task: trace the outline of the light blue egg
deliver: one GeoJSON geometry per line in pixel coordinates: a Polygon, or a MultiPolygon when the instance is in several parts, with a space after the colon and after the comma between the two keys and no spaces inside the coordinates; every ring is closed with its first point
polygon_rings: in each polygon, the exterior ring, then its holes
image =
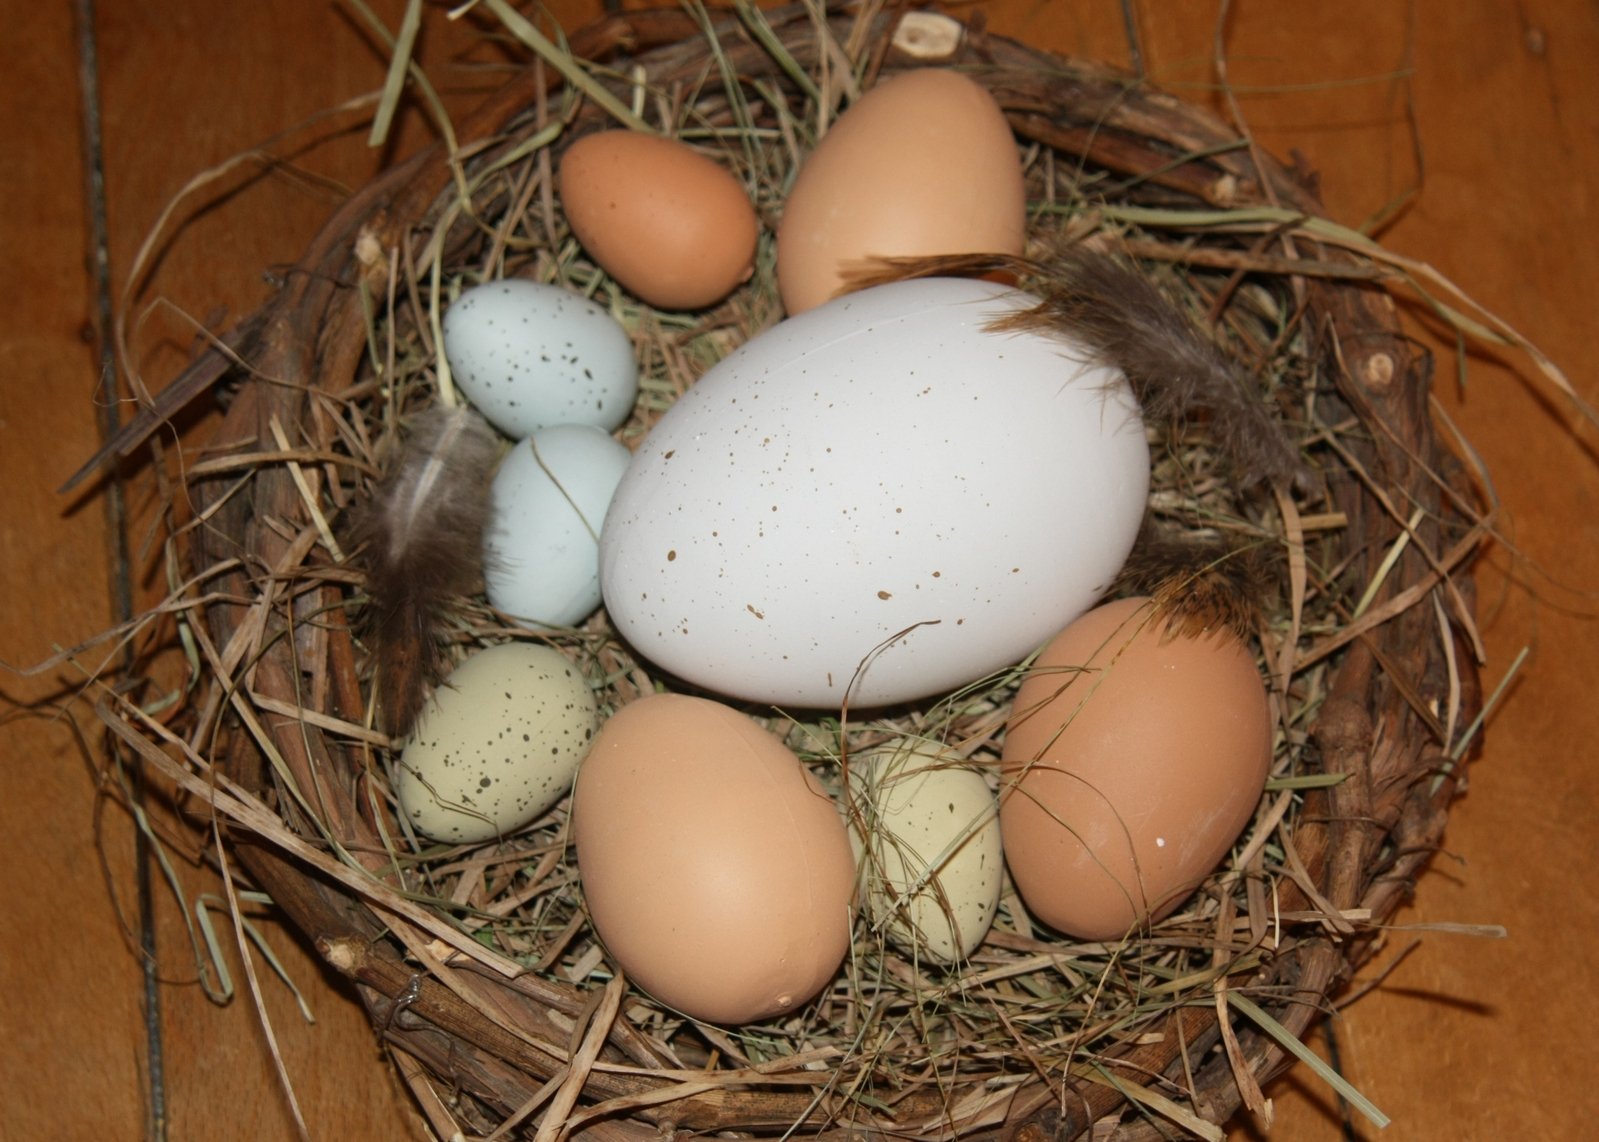
{"type": "Polygon", "coordinates": [[[456,387],[501,433],[518,440],[555,424],[586,424],[612,431],[628,417],[638,390],[637,366],[628,332],[597,303],[557,286],[516,279],[486,282],[465,290],[447,310],[443,320],[444,350],[456,387]]]}
{"type": "Polygon", "coordinates": [[[512,448],[497,472],[490,491],[490,512],[485,543],[485,579],[490,604],[531,626],[566,627],[580,624],[601,602],[598,562],[598,540],[607,508],[630,458],[629,449],[602,430],[589,425],[557,425],[539,430],[512,448]]]}

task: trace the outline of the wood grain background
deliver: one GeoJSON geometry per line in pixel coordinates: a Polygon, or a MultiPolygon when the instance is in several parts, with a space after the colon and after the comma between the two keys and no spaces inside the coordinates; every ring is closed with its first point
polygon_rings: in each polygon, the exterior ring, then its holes
{"type": "MultiPolygon", "coordinates": [[[[1599,893],[1589,872],[1598,813],[1595,590],[1599,588],[1599,469],[1592,430],[1535,382],[1519,354],[1475,349],[1463,386],[1444,357],[1437,398],[1495,475],[1504,539],[1479,572],[1490,683],[1529,649],[1437,858],[1387,942],[1381,984],[1333,1021],[1342,1064],[1356,1085],[1395,1120],[1385,1139],[1583,1138],[1594,1113],[1596,985],[1589,957],[1599,930],[1599,893]],[[1504,924],[1510,938],[1496,941],[1419,931],[1426,922],[1504,924]]],[[[1419,188],[1383,237],[1394,249],[1437,266],[1558,359],[1590,401],[1599,402],[1599,377],[1589,362],[1599,290],[1599,8],[1588,0],[1363,0],[1301,5],[1235,0],[1222,36],[1241,112],[1262,145],[1318,169],[1331,216],[1356,225],[1381,215],[1419,188]]],[[[99,16],[112,270],[119,285],[167,202],[196,174],[296,127],[274,163],[248,162],[214,185],[206,208],[162,247],[156,281],[127,308],[140,369],[156,388],[175,373],[194,341],[193,321],[222,326],[267,295],[270,268],[287,264],[343,193],[427,134],[413,114],[389,154],[371,154],[353,117],[313,118],[380,85],[385,60],[347,8],[331,0],[216,5],[188,0],[101,1],[99,16]]],[[[0,660],[30,664],[105,627],[112,617],[102,501],[52,491],[96,447],[95,359],[72,5],[0,0],[6,34],[0,83],[0,253],[9,283],[0,313],[0,660]]],[[[73,697],[82,675],[65,667],[26,677],[0,671],[0,843],[7,858],[0,936],[0,1139],[139,1139],[147,1116],[139,966],[121,918],[133,910],[132,833],[126,814],[96,801],[96,776],[71,728],[93,718],[73,697]]],[[[292,1138],[293,1126],[256,1009],[245,994],[220,1008],[203,996],[173,895],[160,893],[158,915],[170,1138],[292,1138]]],[[[264,1007],[314,1139],[414,1138],[415,1118],[354,1002],[263,907],[256,921],[316,1013],[309,1025],[282,984],[263,976],[264,1007]]],[[[1214,99],[1217,3],[1135,2],[1148,74],[1189,99],[1214,99]]],[[[1127,63],[1121,6],[1113,0],[981,2],[993,29],[1060,51],[1127,63]]],[[[1274,1085],[1275,1139],[1348,1138],[1330,1094],[1301,1070],[1274,1085]]],[[[461,106],[493,76],[458,53],[461,33],[433,9],[422,54],[461,106]]],[[[158,595],[164,569],[144,546],[151,487],[135,479],[133,540],[143,600],[158,595]]],[[[219,887],[188,841],[171,850],[186,904],[219,887]]],[[[596,15],[599,0],[550,4],[568,28],[596,15]]],[[[1433,320],[1415,313],[1416,336],[1453,351],[1433,320]]],[[[372,4],[392,29],[403,3],[372,4]]]]}

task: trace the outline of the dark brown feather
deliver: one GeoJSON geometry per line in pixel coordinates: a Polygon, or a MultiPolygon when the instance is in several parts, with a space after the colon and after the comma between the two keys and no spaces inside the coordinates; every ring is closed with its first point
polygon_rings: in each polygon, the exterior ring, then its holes
{"type": "Polygon", "coordinates": [[[1211,630],[1228,629],[1244,640],[1252,638],[1265,605],[1269,581],[1264,550],[1258,545],[1233,541],[1216,534],[1181,532],[1146,522],[1118,579],[1116,593],[1123,595],[1147,595],[1153,598],[1157,615],[1167,622],[1168,634],[1197,637],[1211,630]]]}
{"type": "Polygon", "coordinates": [[[397,737],[409,734],[431,688],[439,683],[448,667],[441,627],[458,599],[475,591],[481,579],[489,479],[499,452],[497,436],[480,416],[467,408],[432,408],[421,414],[370,496],[351,507],[348,533],[369,597],[360,625],[374,669],[378,721],[387,733],[397,737]]]}

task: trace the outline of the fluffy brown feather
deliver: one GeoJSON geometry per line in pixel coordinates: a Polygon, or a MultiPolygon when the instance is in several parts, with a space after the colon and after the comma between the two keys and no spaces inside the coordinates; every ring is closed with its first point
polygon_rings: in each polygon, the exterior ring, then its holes
{"type": "Polygon", "coordinates": [[[347,532],[369,596],[360,626],[374,667],[377,719],[386,732],[397,737],[409,734],[431,687],[438,684],[448,667],[440,628],[456,599],[476,590],[482,575],[483,544],[488,508],[488,482],[499,452],[498,439],[486,421],[470,409],[433,407],[420,415],[369,497],[352,506],[347,532]]]}
{"type": "Polygon", "coordinates": [[[1160,527],[1147,520],[1117,582],[1117,594],[1152,596],[1157,614],[1168,623],[1168,634],[1198,637],[1209,631],[1227,628],[1243,640],[1251,639],[1265,604],[1269,580],[1263,551],[1259,546],[1236,543],[1218,535],[1184,532],[1160,527]]]}

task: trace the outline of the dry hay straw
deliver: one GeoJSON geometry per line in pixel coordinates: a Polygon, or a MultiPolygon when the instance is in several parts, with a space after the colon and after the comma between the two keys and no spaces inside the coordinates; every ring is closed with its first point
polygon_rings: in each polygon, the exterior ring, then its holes
{"type": "MultiPolygon", "coordinates": [[[[1212,115],[1100,66],[1046,55],[971,27],[946,59],[989,86],[1011,119],[1031,181],[1034,255],[1077,243],[1129,257],[1206,327],[1258,386],[1257,399],[1299,443],[1308,479],[1246,493],[1205,418],[1154,425],[1152,515],[1170,527],[1269,551],[1274,589],[1255,627],[1278,733],[1273,771],[1255,819],[1226,863],[1176,915],[1125,941],[1083,945],[1036,928],[1011,892],[993,932],[966,964],[947,972],[896,951],[865,923],[834,987],[794,1017],[749,1028],[698,1027],[619,983],[584,918],[561,807],[503,843],[450,849],[417,839],[398,823],[388,786],[393,744],[374,728],[361,649],[350,631],[362,588],[339,541],[340,514],[365,488],[408,417],[450,395],[437,352],[439,312],[464,284],[512,274],[556,281],[605,301],[632,330],[644,370],[642,397],[622,436],[634,440],[706,366],[778,317],[769,247],[786,183],[818,126],[861,87],[938,49],[891,39],[897,16],[873,4],[847,15],[807,6],[713,17],[697,8],[616,16],[557,46],[494,0],[486,5],[535,55],[447,139],[357,192],[329,221],[275,297],[173,385],[183,395],[230,378],[241,382],[216,443],[188,471],[193,514],[176,537],[193,572],[162,609],[182,616],[197,659],[195,701],[159,719],[114,696],[100,706],[115,735],[226,821],[231,856],[357,988],[438,1135],[649,1138],[673,1129],[823,1136],[1145,1138],[1179,1129],[1206,1138],[1284,1065],[1360,964],[1438,843],[1459,768],[1481,721],[1469,562],[1487,534],[1478,485],[1438,441],[1429,411],[1430,362],[1401,331],[1389,287],[1414,289],[1467,333],[1516,339],[1420,268],[1321,218],[1307,183],[1212,115]],[[690,317],[640,308],[583,258],[553,203],[551,170],[567,140],[621,117],[680,134],[719,155],[747,182],[766,227],[755,279],[718,308],[690,317]]],[[[836,788],[847,754],[897,732],[939,738],[976,763],[995,759],[1014,675],[893,717],[794,722],[761,712],[836,788]]],[[[453,628],[455,652],[509,638],[547,638],[580,662],[611,709],[661,683],[596,617],[579,630],[541,636],[509,626],[479,599],[463,600],[453,628]]]]}

